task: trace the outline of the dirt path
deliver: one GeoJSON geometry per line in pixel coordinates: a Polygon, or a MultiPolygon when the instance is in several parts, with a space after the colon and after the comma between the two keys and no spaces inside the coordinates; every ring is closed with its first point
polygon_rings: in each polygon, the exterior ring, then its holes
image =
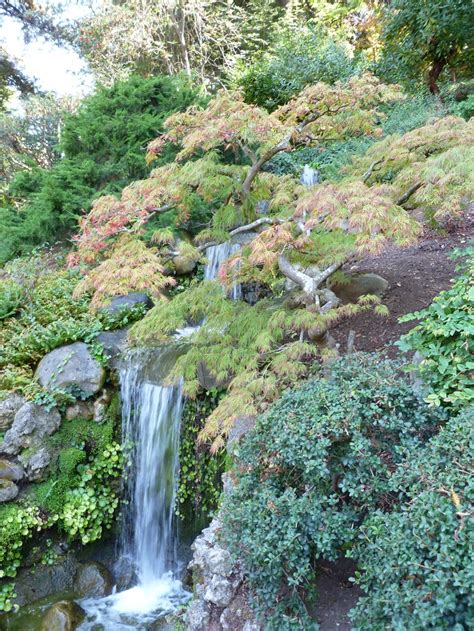
{"type": "Polygon", "coordinates": [[[360,314],[334,328],[332,333],[341,347],[341,352],[345,351],[349,329],[355,330],[355,349],[359,351],[379,351],[383,349],[390,356],[396,355],[399,350],[393,344],[404,333],[414,326],[413,322],[401,324],[397,320],[401,315],[420,310],[429,305],[439,292],[448,288],[455,274],[456,261],[449,257],[453,249],[465,247],[474,237],[474,222],[470,222],[453,234],[443,238],[429,235],[417,245],[404,249],[392,247],[379,256],[366,258],[346,270],[353,272],[370,272],[378,274],[388,281],[389,287],[383,301],[390,311],[389,317],[375,316],[369,313],[360,314]]]}

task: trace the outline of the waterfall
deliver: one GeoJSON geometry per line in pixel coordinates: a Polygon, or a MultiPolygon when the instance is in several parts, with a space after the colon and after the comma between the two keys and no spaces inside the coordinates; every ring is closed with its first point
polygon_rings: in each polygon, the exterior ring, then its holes
{"type": "MultiPolygon", "coordinates": [[[[229,241],[215,246],[211,246],[206,249],[206,256],[208,261],[204,270],[204,280],[213,280],[218,278],[219,271],[223,263],[233,254],[239,250],[241,246],[238,244],[233,244],[229,241]]],[[[242,298],[242,291],[240,283],[234,283],[228,296],[233,300],[238,300],[242,298]]]]}
{"type": "Polygon", "coordinates": [[[300,180],[303,185],[307,187],[314,186],[319,183],[320,179],[319,171],[312,168],[306,164],[303,169],[303,171],[300,180]]]}
{"type": "Polygon", "coordinates": [[[122,440],[126,459],[125,486],[118,566],[128,566],[136,577],[136,586],[100,600],[87,600],[80,603],[88,614],[87,622],[80,626],[81,631],[93,630],[93,625],[102,624],[106,631],[141,629],[155,619],[172,611],[190,597],[176,577],[177,563],[177,535],[174,520],[174,507],[178,473],[179,440],[182,405],[182,382],[164,386],[165,379],[180,350],[172,346],[151,353],[135,352],[126,359],[120,371],[120,379],[122,406],[122,440]]]}

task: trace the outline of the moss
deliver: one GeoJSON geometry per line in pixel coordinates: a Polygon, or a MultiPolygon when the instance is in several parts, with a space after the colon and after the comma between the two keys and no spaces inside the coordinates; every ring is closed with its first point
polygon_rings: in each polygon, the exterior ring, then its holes
{"type": "Polygon", "coordinates": [[[37,504],[48,514],[56,514],[62,510],[67,492],[78,486],[80,479],[77,467],[89,459],[101,454],[113,440],[115,432],[115,422],[120,409],[118,396],[114,396],[104,422],[100,424],[84,419],[63,420],[60,429],[52,436],[47,439],[46,444],[53,454],[52,462],[50,466],[51,474],[47,481],[33,485],[30,489],[28,494],[32,501],[37,504]]]}

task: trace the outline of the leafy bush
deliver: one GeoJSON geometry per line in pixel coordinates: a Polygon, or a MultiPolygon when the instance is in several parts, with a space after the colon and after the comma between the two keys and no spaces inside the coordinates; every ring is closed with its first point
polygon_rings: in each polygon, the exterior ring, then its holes
{"type": "MultiPolygon", "coordinates": [[[[83,101],[77,112],[66,117],[62,132],[60,149],[63,157],[50,169],[36,168],[18,173],[8,190],[13,204],[0,209],[0,229],[2,233],[0,248],[0,261],[4,261],[47,241],[55,242],[74,227],[78,216],[90,208],[90,204],[97,195],[119,191],[131,181],[145,177],[150,170],[143,158],[144,147],[162,130],[163,121],[173,112],[184,109],[195,101],[196,94],[186,81],[178,77],[157,76],[149,78],[134,77],[117,83],[111,88],[100,87],[97,92],[83,101]],[[17,205],[22,205],[20,212],[17,205]]],[[[175,155],[168,148],[161,161],[165,162],[175,155]]]]}
{"type": "Polygon", "coordinates": [[[474,401],[474,390],[473,386],[474,364],[472,353],[472,341],[474,334],[474,246],[462,251],[457,251],[457,255],[466,257],[464,261],[458,268],[459,275],[451,288],[440,293],[428,308],[402,317],[401,322],[420,320],[422,321],[402,338],[399,345],[404,351],[415,350],[421,354],[422,360],[420,364],[412,367],[417,369],[430,388],[427,400],[433,404],[446,406],[455,409],[468,405],[474,401]]]}
{"type": "Polygon", "coordinates": [[[246,102],[256,104],[271,111],[284,104],[307,85],[321,81],[331,83],[348,78],[355,71],[346,49],[322,31],[307,26],[283,31],[272,49],[268,52],[259,55],[249,64],[246,60],[244,68],[236,80],[237,85],[243,89],[246,102]]]}
{"type": "Polygon", "coordinates": [[[118,505],[118,496],[111,483],[114,480],[120,477],[123,471],[122,460],[122,447],[116,443],[111,443],[87,465],[79,465],[80,481],[78,486],[66,494],[65,503],[61,516],[61,524],[65,531],[73,538],[79,537],[83,545],[98,539],[102,536],[103,530],[111,527],[115,511],[118,505]]]}
{"type": "Polygon", "coordinates": [[[472,446],[474,442],[474,409],[470,408],[448,422],[444,428],[421,449],[415,449],[412,456],[398,469],[390,483],[390,489],[404,502],[390,513],[378,511],[369,517],[361,527],[360,541],[355,555],[358,559],[360,571],[359,582],[367,595],[361,598],[352,614],[355,631],[382,631],[386,629],[468,629],[474,627],[474,596],[472,590],[474,579],[474,568],[472,561],[474,482],[472,467],[472,446]]]}
{"type": "Polygon", "coordinates": [[[335,560],[343,549],[354,544],[360,523],[368,512],[391,505],[394,499],[389,483],[394,469],[402,462],[408,451],[417,448],[445,417],[443,411],[431,409],[418,398],[400,375],[396,364],[369,356],[359,355],[337,361],[328,375],[306,383],[300,389],[289,391],[261,417],[241,449],[237,484],[224,503],[224,537],[234,555],[242,561],[247,580],[256,593],[258,610],[265,618],[268,629],[316,629],[317,625],[308,618],[304,602],[314,593],[315,563],[323,559],[335,560]]]}

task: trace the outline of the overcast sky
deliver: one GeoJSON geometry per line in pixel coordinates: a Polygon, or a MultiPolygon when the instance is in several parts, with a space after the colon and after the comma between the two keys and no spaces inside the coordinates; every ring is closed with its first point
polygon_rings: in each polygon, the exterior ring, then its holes
{"type": "MultiPolygon", "coordinates": [[[[28,77],[35,78],[39,87],[43,90],[54,92],[60,96],[65,95],[83,95],[91,91],[93,83],[92,78],[87,73],[87,66],[73,50],[59,47],[42,39],[35,40],[25,45],[20,24],[13,19],[3,18],[0,27],[0,42],[17,61],[19,66],[28,77]]],[[[67,7],[64,13],[68,18],[80,17],[88,10],[72,1],[67,7]]]]}

